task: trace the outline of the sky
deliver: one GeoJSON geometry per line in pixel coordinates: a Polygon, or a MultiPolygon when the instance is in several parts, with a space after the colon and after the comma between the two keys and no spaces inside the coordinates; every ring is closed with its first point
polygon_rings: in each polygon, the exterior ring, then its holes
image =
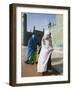
{"type": "Polygon", "coordinates": [[[52,14],[37,14],[31,13],[27,13],[27,30],[29,31],[33,31],[33,27],[35,26],[36,30],[43,31],[43,27],[46,31],[48,29],[48,25],[50,21],[53,25],[53,22],[55,25],[56,21],[56,15],[52,14]]]}

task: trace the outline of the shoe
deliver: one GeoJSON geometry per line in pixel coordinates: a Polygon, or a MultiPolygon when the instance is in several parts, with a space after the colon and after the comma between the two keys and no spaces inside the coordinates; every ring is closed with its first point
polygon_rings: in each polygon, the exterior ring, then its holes
{"type": "Polygon", "coordinates": [[[34,62],[37,64],[38,64],[38,61],[34,62]]]}
{"type": "Polygon", "coordinates": [[[29,63],[33,65],[35,63],[33,61],[29,62],[29,63]]]}
{"type": "Polygon", "coordinates": [[[26,64],[30,64],[28,59],[27,61],[25,61],[26,64]]]}

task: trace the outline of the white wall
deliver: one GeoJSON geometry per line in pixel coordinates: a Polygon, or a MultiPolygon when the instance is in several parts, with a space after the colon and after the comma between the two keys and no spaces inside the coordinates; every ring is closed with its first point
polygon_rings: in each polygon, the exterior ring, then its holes
{"type": "MultiPolygon", "coordinates": [[[[72,0],[0,0],[0,90],[42,90],[40,89],[45,90],[43,89],[48,90],[60,90],[58,89],[63,90],[71,90],[72,88],[72,82],[70,84],[61,84],[55,85],[57,84],[53,85],[49,85],[37,86],[21,87],[12,87],[8,85],[9,79],[9,4],[12,3],[25,3],[34,4],[32,3],[37,4],[42,4],[53,5],[57,5],[57,6],[61,5],[64,6],[62,5],[67,6],[71,6],[72,0]]],[[[72,79],[71,77],[71,82],[72,80],[72,79]]],[[[72,76],[72,71],[71,74],[72,76]]],[[[71,19],[72,21],[72,18],[71,19]]],[[[72,66],[71,67],[72,69],[72,66]]]]}
{"type": "MultiPolygon", "coordinates": [[[[60,45],[63,45],[63,15],[56,15],[56,25],[52,26],[50,29],[52,36],[53,47],[60,47],[60,45]]],[[[61,48],[62,48],[62,47],[61,46],[61,48]]]]}

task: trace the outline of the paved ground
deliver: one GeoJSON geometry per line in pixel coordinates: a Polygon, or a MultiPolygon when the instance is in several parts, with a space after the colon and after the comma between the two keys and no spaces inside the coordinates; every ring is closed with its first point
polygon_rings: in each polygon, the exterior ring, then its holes
{"type": "MultiPolygon", "coordinates": [[[[21,72],[22,77],[35,76],[42,76],[42,73],[38,73],[37,70],[37,64],[32,65],[28,64],[25,64],[24,62],[26,59],[26,49],[28,48],[22,47],[22,61],[21,65],[22,63],[21,68],[22,74],[21,72]]],[[[63,73],[63,55],[62,50],[54,50],[52,56],[52,60],[53,72],[51,73],[46,73],[46,75],[58,75],[63,73]],[[58,72],[60,73],[57,73],[58,72]]]]}

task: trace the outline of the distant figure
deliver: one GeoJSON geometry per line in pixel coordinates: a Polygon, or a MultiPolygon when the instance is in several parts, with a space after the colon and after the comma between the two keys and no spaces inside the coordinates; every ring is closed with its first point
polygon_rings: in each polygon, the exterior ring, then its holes
{"type": "Polygon", "coordinates": [[[35,59],[36,59],[36,53],[37,47],[36,38],[34,34],[29,38],[28,45],[27,54],[27,58],[25,62],[27,64],[33,64],[35,59]]]}
{"type": "MultiPolygon", "coordinates": [[[[52,41],[51,34],[48,30],[44,32],[44,35],[41,42],[41,49],[40,54],[38,59],[37,72],[44,72],[42,73],[47,72],[48,68],[51,68],[51,66],[48,67],[48,65],[47,67],[49,59],[51,62],[51,55],[53,50],[52,41]]],[[[51,63],[50,62],[50,64],[51,64],[51,63]]]]}

